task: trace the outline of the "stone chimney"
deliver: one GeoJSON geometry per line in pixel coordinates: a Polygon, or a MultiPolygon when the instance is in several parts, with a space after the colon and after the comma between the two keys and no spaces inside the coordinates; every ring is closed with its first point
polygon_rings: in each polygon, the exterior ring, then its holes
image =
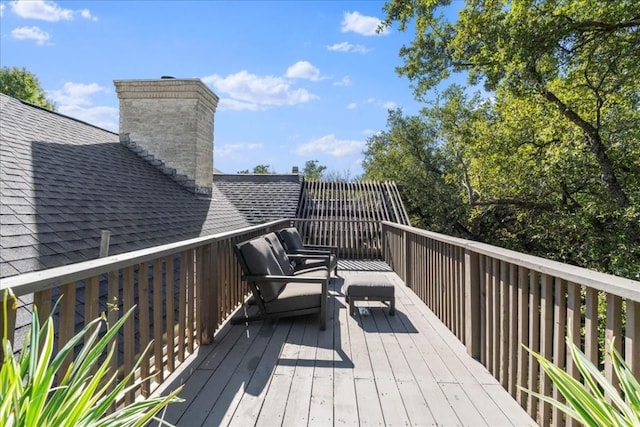
{"type": "Polygon", "coordinates": [[[162,79],[138,80],[118,80],[114,81],[119,100],[120,112],[120,141],[195,193],[200,194],[211,195],[213,174],[213,145],[214,115],[219,98],[199,79],[179,79],[162,77],[162,79]]]}

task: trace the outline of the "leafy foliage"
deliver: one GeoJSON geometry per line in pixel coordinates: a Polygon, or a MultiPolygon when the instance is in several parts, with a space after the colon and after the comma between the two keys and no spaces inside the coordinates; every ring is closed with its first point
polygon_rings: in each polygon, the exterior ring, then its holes
{"type": "Polygon", "coordinates": [[[415,39],[399,51],[405,62],[397,71],[411,79],[417,98],[426,101],[434,86],[453,73],[467,70],[471,83],[483,82],[489,94],[470,96],[458,87],[448,88],[416,117],[404,117],[397,111],[389,114],[388,131],[369,139],[364,166],[366,178],[395,179],[406,187],[409,209],[419,218],[417,224],[437,230],[453,230],[457,234],[530,253],[636,279],[640,277],[640,79],[640,59],[634,52],[640,51],[640,5],[629,1],[595,2],[583,0],[501,1],[467,1],[454,22],[441,13],[449,1],[427,0],[387,2],[387,25],[399,24],[401,31],[415,25],[415,39]],[[431,159],[438,159],[434,170],[431,159]],[[441,209],[450,215],[436,214],[441,209]]]}
{"type": "Polygon", "coordinates": [[[527,349],[530,353],[534,355],[543,369],[566,400],[566,404],[547,396],[529,390],[525,390],[542,400],[550,403],[572,418],[587,426],[593,427],[608,426],[640,426],[640,386],[632,371],[611,343],[608,355],[611,359],[614,372],[619,381],[624,397],[617,390],[604,376],[600,371],[572,341],[568,336],[567,346],[572,358],[584,381],[583,383],[575,379],[558,366],[534,351],[527,349]]]}
{"type": "Polygon", "coordinates": [[[310,160],[306,162],[303,170],[303,174],[306,180],[319,180],[323,178],[323,175],[327,168],[327,167],[323,165],[319,165],[319,162],[316,160],[310,160]]]}
{"type": "Polygon", "coordinates": [[[13,97],[17,98],[53,111],[55,111],[55,106],[47,99],[45,91],[41,88],[39,80],[35,75],[24,68],[20,69],[16,67],[2,67],[0,70],[0,92],[13,97]]]}
{"type": "Polygon", "coordinates": [[[132,312],[133,308],[103,333],[104,320],[99,318],[90,322],[58,351],[54,353],[54,328],[51,316],[41,325],[34,307],[30,332],[18,358],[14,359],[11,345],[7,338],[7,304],[10,299],[6,291],[3,303],[4,328],[2,339],[3,358],[0,376],[0,426],[144,426],[152,419],[162,422],[154,416],[170,403],[183,401],[177,397],[181,387],[168,395],[140,400],[109,413],[119,395],[126,391],[142,358],[147,354],[151,344],[145,349],[136,366],[117,383],[117,373],[110,372],[109,364],[115,350],[114,339],[132,312]],[[73,357],[73,361],[65,372],[61,371],[63,360],[73,357]],[[85,340],[81,350],[74,358],[74,348],[85,340]],[[54,384],[57,377],[60,384],[54,384]]]}
{"type": "Polygon", "coordinates": [[[364,179],[381,180],[392,180],[402,185],[408,212],[414,225],[445,233],[464,232],[464,226],[461,220],[464,216],[464,209],[460,200],[456,197],[457,187],[446,181],[445,173],[450,167],[450,160],[437,146],[437,132],[434,123],[427,123],[419,117],[407,117],[402,115],[402,111],[398,109],[389,112],[387,131],[381,132],[369,138],[363,164],[365,172],[364,179]]]}
{"type": "Polygon", "coordinates": [[[247,174],[251,173],[256,174],[271,174],[276,173],[271,171],[271,169],[270,165],[260,164],[254,167],[251,172],[248,169],[244,170],[238,171],[238,174],[247,174]]]}

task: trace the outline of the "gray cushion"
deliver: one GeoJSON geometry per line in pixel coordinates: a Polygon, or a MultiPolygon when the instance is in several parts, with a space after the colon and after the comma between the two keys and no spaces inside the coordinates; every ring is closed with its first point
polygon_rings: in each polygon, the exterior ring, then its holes
{"type": "Polygon", "coordinates": [[[352,297],[394,297],[394,286],[382,277],[364,275],[351,277],[350,278],[345,291],[347,296],[352,297]]]}
{"type": "MultiPolygon", "coordinates": [[[[247,265],[250,275],[284,275],[283,271],[270,246],[264,238],[258,238],[246,242],[238,247],[247,265]]],[[[282,282],[261,282],[257,283],[262,299],[267,302],[275,299],[284,287],[286,283],[282,282]]]]}
{"type": "Polygon", "coordinates": [[[290,282],[280,294],[276,300],[266,305],[267,312],[272,313],[284,312],[288,311],[311,308],[320,307],[321,303],[322,288],[322,284],[313,284],[290,282]]]}
{"type": "MultiPolygon", "coordinates": [[[[318,267],[327,266],[325,259],[320,259],[308,258],[310,259],[295,260],[299,262],[295,268],[302,269],[314,268],[318,267]]],[[[334,254],[329,255],[330,259],[329,264],[329,270],[333,270],[336,266],[337,258],[334,254]]]]}
{"type": "MultiPolygon", "coordinates": [[[[278,233],[283,242],[284,248],[290,253],[302,252],[306,250],[301,237],[298,231],[295,227],[281,229],[278,233]]],[[[312,268],[325,265],[325,261],[314,259],[301,260],[297,259],[293,261],[296,265],[296,269],[303,269],[312,268]]],[[[334,254],[330,254],[330,261],[329,269],[332,270],[337,266],[337,258],[334,254]]],[[[313,253],[315,251],[310,249],[309,253],[313,253]]]]}
{"type": "Polygon", "coordinates": [[[275,234],[276,233],[267,233],[264,237],[271,247],[271,248],[285,275],[294,275],[294,270],[291,261],[286,252],[284,248],[275,234]]]}
{"type": "Polygon", "coordinates": [[[296,228],[290,227],[291,228],[286,228],[279,231],[279,234],[283,241],[284,245],[288,251],[292,253],[304,249],[304,246],[300,234],[296,228]]]}

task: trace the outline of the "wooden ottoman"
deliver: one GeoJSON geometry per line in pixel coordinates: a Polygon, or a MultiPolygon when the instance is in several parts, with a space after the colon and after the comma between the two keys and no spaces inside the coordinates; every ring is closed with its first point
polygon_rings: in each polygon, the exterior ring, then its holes
{"type": "Polygon", "coordinates": [[[384,276],[376,275],[361,275],[348,278],[345,287],[345,299],[349,304],[349,313],[353,316],[355,308],[354,301],[388,301],[389,305],[389,315],[395,315],[395,303],[394,286],[386,280],[384,276]]]}

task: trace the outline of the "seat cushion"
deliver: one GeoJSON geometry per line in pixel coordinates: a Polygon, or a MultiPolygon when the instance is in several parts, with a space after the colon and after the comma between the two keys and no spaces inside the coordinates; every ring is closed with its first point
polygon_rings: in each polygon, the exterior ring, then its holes
{"type": "MultiPolygon", "coordinates": [[[[326,261],[322,259],[312,258],[307,258],[309,259],[296,260],[297,264],[296,265],[296,269],[300,270],[304,269],[313,268],[324,266],[326,267],[326,261]]],[[[329,255],[330,259],[329,264],[329,270],[334,270],[336,266],[337,262],[337,258],[334,254],[329,255]]]]}
{"type": "Polygon", "coordinates": [[[383,277],[371,275],[364,275],[360,276],[355,276],[349,280],[346,286],[345,292],[348,297],[379,297],[377,298],[393,297],[395,288],[392,283],[391,283],[383,277]]]}
{"type": "Polygon", "coordinates": [[[268,313],[276,313],[304,309],[319,307],[321,306],[322,284],[313,284],[290,282],[287,285],[278,296],[278,298],[265,305],[268,313]]]}

